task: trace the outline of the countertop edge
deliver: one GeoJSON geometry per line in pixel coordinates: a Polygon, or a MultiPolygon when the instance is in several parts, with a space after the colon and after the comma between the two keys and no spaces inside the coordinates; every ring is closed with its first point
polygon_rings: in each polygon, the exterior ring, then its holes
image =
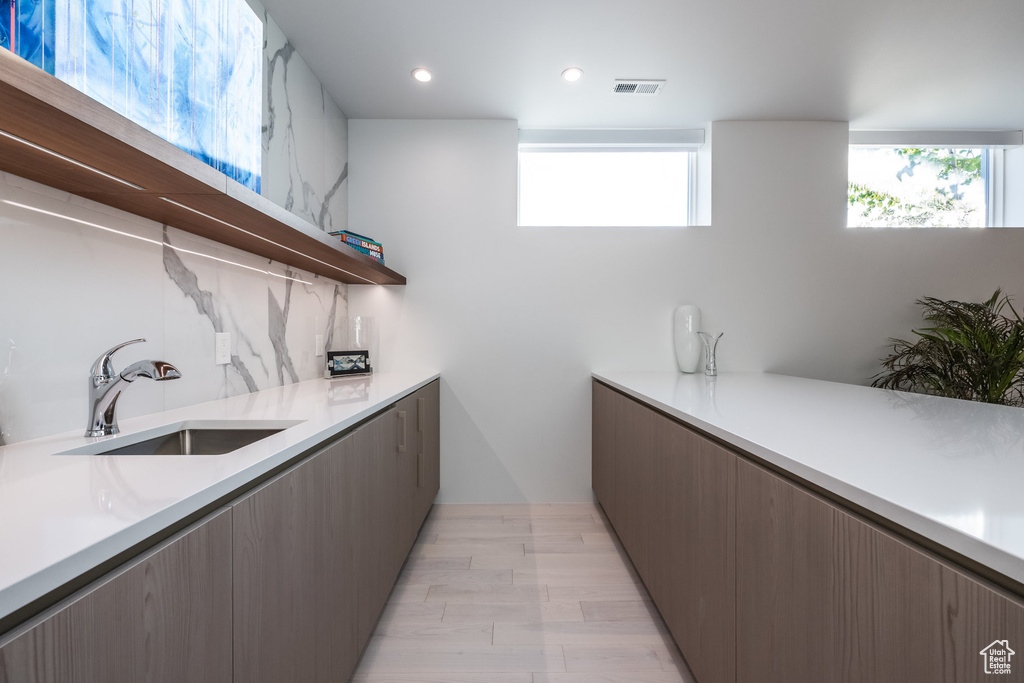
{"type": "Polygon", "coordinates": [[[0,620],[5,618],[72,582],[98,567],[157,535],[284,464],[328,441],[355,425],[384,410],[389,406],[440,378],[440,373],[433,372],[425,379],[411,383],[406,387],[340,421],[335,423],[257,463],[179,501],[114,534],[27,577],[0,590],[0,620]]]}
{"type": "Polygon", "coordinates": [[[653,398],[600,372],[591,372],[592,378],[617,390],[645,404],[713,436],[717,439],[835,495],[840,498],[894,523],[938,545],[942,546],[1016,582],[1024,584],[1024,561],[1000,549],[921,514],[900,506],[790,458],[785,455],[750,441],[737,434],[700,419],[678,408],[653,398]]]}

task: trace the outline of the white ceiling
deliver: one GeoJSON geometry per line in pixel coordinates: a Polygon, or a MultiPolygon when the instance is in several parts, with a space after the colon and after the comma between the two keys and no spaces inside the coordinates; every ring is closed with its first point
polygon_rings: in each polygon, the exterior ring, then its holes
{"type": "Polygon", "coordinates": [[[1024,0],[705,0],[349,0],[264,0],[265,6],[350,118],[514,118],[524,127],[688,127],[726,119],[849,120],[854,128],[1024,128],[1024,0]],[[652,97],[622,97],[609,92],[614,78],[668,79],[662,94],[652,97]],[[561,81],[560,72],[569,65],[583,68],[586,76],[575,85],[561,81]],[[430,68],[436,79],[426,86],[410,78],[412,68],[430,68]]]}

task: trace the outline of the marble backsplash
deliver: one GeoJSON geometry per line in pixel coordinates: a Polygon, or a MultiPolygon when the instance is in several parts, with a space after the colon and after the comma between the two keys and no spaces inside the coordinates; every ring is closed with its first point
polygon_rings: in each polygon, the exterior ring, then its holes
{"type": "Polygon", "coordinates": [[[262,194],[267,198],[326,231],[346,229],[348,207],[347,118],[272,18],[257,0],[248,0],[250,4],[264,20],[264,85],[262,194]]]}
{"type": "MultiPolygon", "coordinates": [[[[117,369],[144,358],[168,361],[181,370],[183,379],[161,383],[140,380],[128,388],[117,409],[121,419],[320,377],[324,359],[316,355],[316,336],[322,335],[326,349],[345,343],[348,287],[16,176],[0,174],[0,444],[85,428],[89,367],[100,353],[125,340],[143,337],[149,341],[124,348],[114,357],[117,369]],[[231,363],[214,364],[214,332],[232,333],[231,363]]],[[[326,231],[347,228],[347,119],[258,0],[246,0],[264,22],[262,195],[326,231]]]]}
{"type": "Polygon", "coordinates": [[[120,419],[320,377],[323,358],[316,356],[315,337],[322,334],[327,348],[344,333],[347,310],[347,286],[11,175],[0,174],[0,431],[9,443],[85,427],[87,416],[87,381],[90,365],[106,349],[125,340],[143,337],[149,341],[120,350],[114,359],[116,369],[143,358],[166,360],[181,369],[183,379],[162,383],[140,380],[128,388],[119,405],[120,419]],[[229,332],[232,336],[231,364],[214,364],[214,332],[229,332]]]}

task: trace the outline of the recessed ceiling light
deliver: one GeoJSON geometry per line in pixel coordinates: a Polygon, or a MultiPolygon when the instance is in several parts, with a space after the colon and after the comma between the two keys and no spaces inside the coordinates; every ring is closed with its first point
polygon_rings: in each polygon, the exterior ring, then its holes
{"type": "Polygon", "coordinates": [[[583,70],[577,67],[571,67],[564,70],[561,75],[563,79],[569,82],[575,82],[581,79],[583,75],[583,70]]]}
{"type": "Polygon", "coordinates": [[[432,80],[432,76],[431,72],[426,69],[422,68],[417,68],[412,71],[413,78],[420,82],[428,82],[432,80]]]}

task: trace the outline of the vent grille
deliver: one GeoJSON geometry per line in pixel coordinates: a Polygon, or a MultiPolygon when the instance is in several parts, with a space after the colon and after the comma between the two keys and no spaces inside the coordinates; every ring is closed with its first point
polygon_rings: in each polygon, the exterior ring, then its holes
{"type": "Polygon", "coordinates": [[[617,94],[630,95],[656,95],[660,93],[665,83],[665,80],[629,79],[616,79],[613,85],[613,92],[617,94]]]}

